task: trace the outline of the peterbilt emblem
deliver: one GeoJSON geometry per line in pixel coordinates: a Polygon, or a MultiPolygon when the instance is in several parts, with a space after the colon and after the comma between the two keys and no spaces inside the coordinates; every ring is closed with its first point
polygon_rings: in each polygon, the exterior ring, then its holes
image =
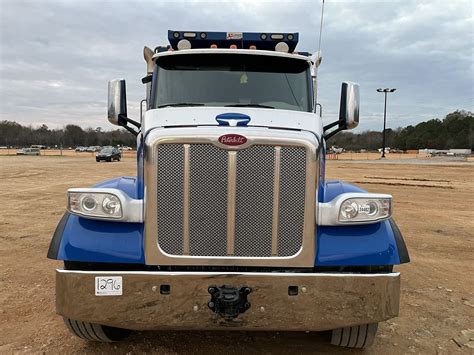
{"type": "Polygon", "coordinates": [[[218,140],[221,143],[226,145],[235,146],[244,144],[247,142],[247,138],[241,135],[235,134],[227,134],[219,137],[218,140]]]}

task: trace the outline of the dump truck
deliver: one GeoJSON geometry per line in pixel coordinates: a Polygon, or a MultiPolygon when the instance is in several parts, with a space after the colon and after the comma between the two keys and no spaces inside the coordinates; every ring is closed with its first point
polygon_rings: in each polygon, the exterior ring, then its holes
{"type": "Polygon", "coordinates": [[[331,332],[331,344],[360,349],[372,345],[379,323],[399,314],[400,274],[393,267],[410,261],[403,237],[392,216],[393,206],[391,195],[367,191],[342,181],[325,179],[326,143],[335,133],[356,127],[359,122],[359,84],[342,82],[339,117],[332,122],[323,123],[317,95],[317,69],[321,62],[320,53],[296,52],[299,33],[273,33],[168,31],[169,45],[143,49],[148,71],[142,80],[146,88],[139,119],[135,120],[127,116],[126,86],[124,79],[110,80],[108,88],[108,121],[129,130],[137,139],[136,175],[116,177],[89,187],[70,188],[67,192],[67,210],[57,226],[48,251],[48,258],[64,261],[64,267],[56,270],[56,310],[72,333],[85,340],[106,342],[123,340],[133,330],[217,330],[331,332]]]}

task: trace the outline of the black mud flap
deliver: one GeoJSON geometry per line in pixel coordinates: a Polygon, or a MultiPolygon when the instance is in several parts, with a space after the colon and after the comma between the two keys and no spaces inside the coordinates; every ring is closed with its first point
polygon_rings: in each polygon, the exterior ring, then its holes
{"type": "Polygon", "coordinates": [[[51,240],[47,255],[48,258],[56,260],[58,256],[59,247],[62,239],[62,236],[70,214],[67,210],[61,219],[58,224],[51,240]]]}
{"type": "Polygon", "coordinates": [[[392,228],[395,239],[397,246],[400,263],[401,264],[410,262],[410,259],[408,251],[404,240],[400,230],[399,229],[393,218],[389,218],[389,222],[392,228]]]}

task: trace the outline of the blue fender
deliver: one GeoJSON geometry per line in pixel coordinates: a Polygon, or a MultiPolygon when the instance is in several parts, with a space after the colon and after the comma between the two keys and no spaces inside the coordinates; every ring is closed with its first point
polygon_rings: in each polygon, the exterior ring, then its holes
{"type": "MultiPolygon", "coordinates": [[[[57,227],[52,239],[48,253],[48,258],[71,261],[117,263],[134,263],[145,264],[143,244],[143,223],[132,223],[110,222],[83,218],[66,212],[57,227]]],[[[121,177],[99,183],[95,187],[119,189],[132,198],[138,198],[139,193],[137,177],[121,177]]]]}
{"type": "MultiPolygon", "coordinates": [[[[409,256],[402,236],[393,219],[390,219],[376,223],[365,225],[339,226],[318,226],[317,231],[317,248],[315,266],[370,266],[393,265],[409,262],[409,256]]],[[[356,186],[340,181],[327,181],[325,185],[322,202],[326,202],[330,201],[342,193],[353,192],[367,192],[356,186]]]]}

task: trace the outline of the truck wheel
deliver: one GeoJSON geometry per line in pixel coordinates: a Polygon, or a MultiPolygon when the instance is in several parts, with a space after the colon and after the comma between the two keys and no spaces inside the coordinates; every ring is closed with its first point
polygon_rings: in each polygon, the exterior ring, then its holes
{"type": "Polygon", "coordinates": [[[129,330],[117,328],[96,324],[80,321],[73,320],[65,317],[63,317],[65,323],[70,332],[76,336],[84,340],[90,341],[107,342],[113,342],[122,340],[126,338],[132,332],[129,330]]]}
{"type": "Polygon", "coordinates": [[[332,330],[331,344],[333,345],[346,347],[353,348],[365,348],[370,346],[373,344],[377,331],[378,323],[370,323],[372,324],[367,324],[355,326],[336,329],[332,330]]]}

